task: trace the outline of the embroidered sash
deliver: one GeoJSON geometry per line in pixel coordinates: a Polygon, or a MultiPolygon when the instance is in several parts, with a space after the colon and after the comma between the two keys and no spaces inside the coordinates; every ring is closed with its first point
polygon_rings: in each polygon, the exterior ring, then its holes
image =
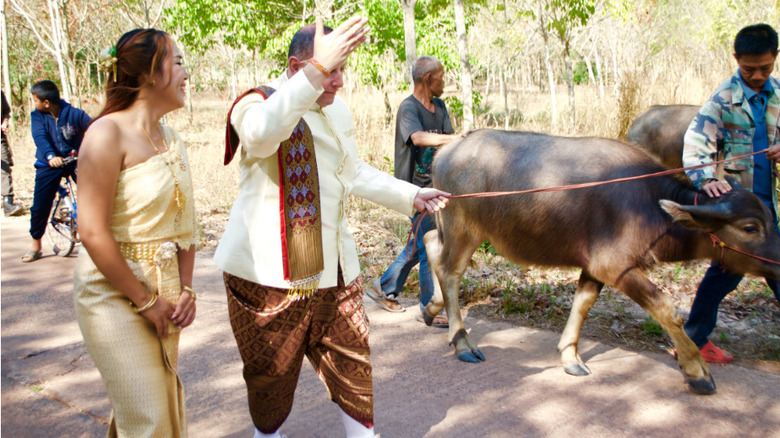
{"type": "MultiPolygon", "coordinates": [[[[319,282],[324,266],[322,242],[322,225],[320,213],[320,195],[318,173],[313,137],[309,127],[302,118],[293,130],[288,140],[282,142],[277,151],[277,159],[279,171],[279,206],[284,277],[291,285],[288,294],[291,298],[302,298],[310,295],[318,289],[319,282]]],[[[225,165],[229,164],[237,150],[240,140],[230,121],[233,108],[238,101],[248,94],[254,92],[261,93],[267,100],[275,90],[267,86],[261,86],[249,90],[243,94],[232,104],[227,117],[225,165]]]]}

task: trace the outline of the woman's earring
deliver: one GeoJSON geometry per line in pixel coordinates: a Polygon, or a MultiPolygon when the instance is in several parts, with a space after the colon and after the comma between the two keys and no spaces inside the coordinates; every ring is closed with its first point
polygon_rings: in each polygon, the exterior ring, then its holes
{"type": "Polygon", "coordinates": [[[151,87],[156,87],[156,80],[153,80],[151,84],[153,86],[151,87]]]}

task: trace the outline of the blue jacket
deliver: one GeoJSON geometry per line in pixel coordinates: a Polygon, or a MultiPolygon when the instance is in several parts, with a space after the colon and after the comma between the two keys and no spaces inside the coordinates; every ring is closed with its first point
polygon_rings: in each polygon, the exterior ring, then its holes
{"type": "Polygon", "coordinates": [[[32,134],[36,147],[36,157],[35,168],[49,167],[48,161],[55,156],[66,157],[70,155],[72,151],[78,151],[80,147],[84,134],[91,120],[90,116],[80,109],[72,106],[64,100],[60,98],[59,109],[59,115],[57,121],[49,114],[34,110],[31,114],[31,126],[32,134]]]}

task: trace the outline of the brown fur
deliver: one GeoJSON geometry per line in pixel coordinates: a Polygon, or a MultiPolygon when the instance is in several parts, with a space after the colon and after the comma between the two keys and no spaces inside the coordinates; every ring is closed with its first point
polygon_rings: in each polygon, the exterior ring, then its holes
{"type": "MultiPolygon", "coordinates": [[[[472,254],[483,241],[489,240],[502,255],[519,264],[581,267],[582,272],[571,315],[559,345],[564,366],[570,374],[588,374],[589,370],[579,357],[576,347],[582,322],[604,284],[616,287],[642,306],[667,330],[678,348],[681,366],[691,386],[699,392],[711,393],[709,371],[694,345],[682,330],[682,321],[669,298],[647,279],[645,271],[659,261],[673,261],[720,256],[703,231],[712,232],[733,246],[775,260],[780,259],[780,238],[772,230],[771,212],[752,194],[744,190],[734,190],[718,200],[700,199],[701,206],[692,206],[696,190],[686,181],[668,176],[573,190],[481,198],[453,199],[448,207],[437,215],[438,239],[426,236],[426,246],[434,272],[440,280],[442,297],[428,305],[429,314],[435,314],[445,305],[450,321],[450,336],[461,360],[476,361],[482,355],[468,337],[454,337],[463,327],[457,298],[460,281],[472,254]]],[[[656,172],[664,169],[645,153],[626,143],[600,138],[568,138],[529,133],[482,130],[449,145],[440,152],[433,165],[433,186],[454,194],[522,190],[607,180],[656,172]]],[[[777,266],[732,252],[723,260],[730,270],[777,278],[780,270],[777,266]]]]}
{"type": "Polygon", "coordinates": [[[691,122],[699,110],[701,106],[689,105],[659,105],[652,107],[638,117],[632,124],[627,134],[627,140],[641,147],[665,166],[671,169],[682,168],[682,154],[685,134],[691,122]]]}

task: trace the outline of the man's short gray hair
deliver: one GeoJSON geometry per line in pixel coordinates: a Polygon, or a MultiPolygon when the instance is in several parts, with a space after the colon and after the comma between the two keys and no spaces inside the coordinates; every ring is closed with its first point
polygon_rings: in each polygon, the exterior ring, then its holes
{"type": "Polygon", "coordinates": [[[412,69],[412,76],[414,84],[417,84],[421,82],[426,74],[438,71],[439,69],[443,67],[440,61],[432,56],[424,55],[417,58],[412,69]]]}

